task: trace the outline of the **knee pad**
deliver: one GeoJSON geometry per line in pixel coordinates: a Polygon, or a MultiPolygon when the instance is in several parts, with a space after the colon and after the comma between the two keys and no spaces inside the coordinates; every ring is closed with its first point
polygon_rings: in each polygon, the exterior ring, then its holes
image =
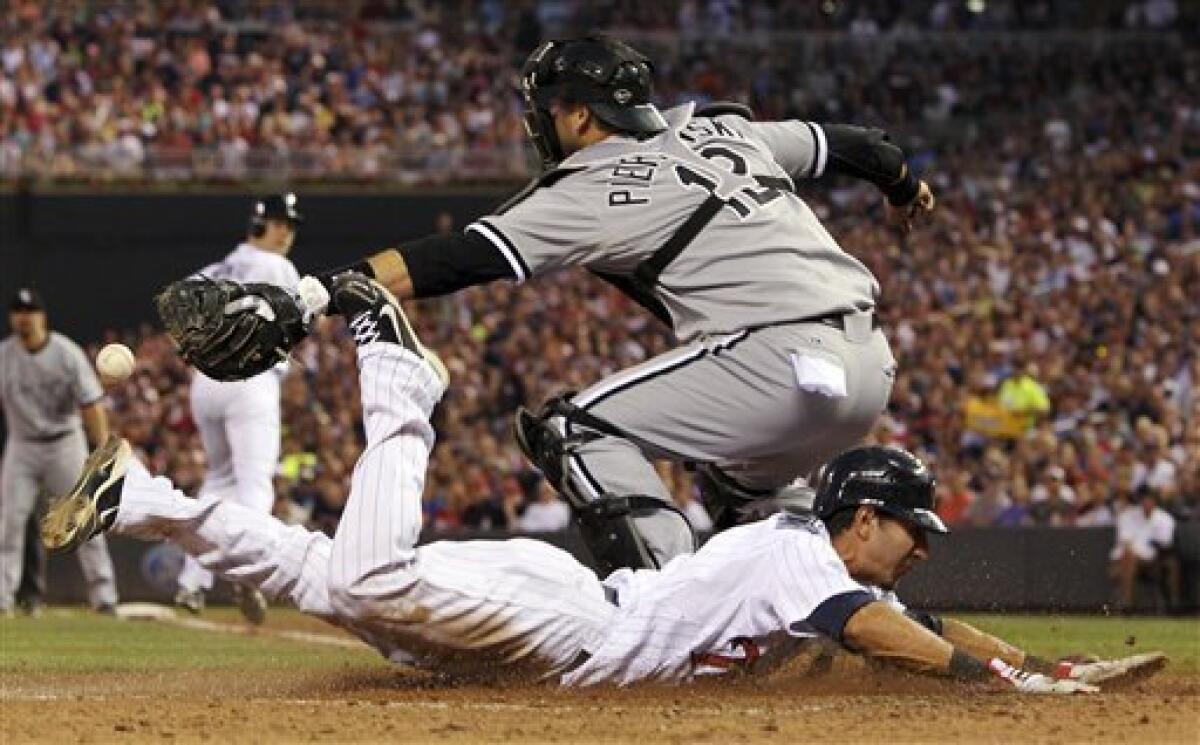
{"type": "Polygon", "coordinates": [[[579,446],[605,435],[638,442],[635,438],[614,425],[570,403],[570,393],[549,399],[536,413],[522,407],[518,408],[514,421],[514,433],[517,444],[529,461],[539,469],[551,485],[576,509],[582,509],[592,501],[585,496],[578,494],[567,476],[566,458],[579,446]],[[581,429],[567,437],[551,420],[557,417],[579,425],[581,429]]]}
{"type": "Polygon", "coordinates": [[[549,424],[546,417],[535,414],[523,407],[519,407],[514,418],[514,433],[518,446],[529,461],[540,470],[549,483],[561,494],[565,496],[564,481],[564,458],[566,454],[565,438],[549,424]]]}
{"type": "Polygon", "coordinates": [[[606,496],[574,510],[583,540],[593,555],[598,573],[603,577],[622,567],[634,569],[658,569],[678,553],[696,551],[697,540],[689,522],[679,510],[657,498],[643,495],[606,496]],[[638,526],[638,521],[646,522],[645,518],[658,518],[651,536],[638,526]]]}

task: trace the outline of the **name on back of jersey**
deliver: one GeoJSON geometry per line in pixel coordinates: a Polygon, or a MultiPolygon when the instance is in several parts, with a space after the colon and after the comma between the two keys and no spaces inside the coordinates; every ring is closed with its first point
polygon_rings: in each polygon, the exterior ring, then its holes
{"type": "Polygon", "coordinates": [[[666,155],[650,153],[641,153],[623,157],[614,165],[608,179],[608,206],[615,207],[650,204],[650,189],[657,169],[666,159],[666,155]]]}

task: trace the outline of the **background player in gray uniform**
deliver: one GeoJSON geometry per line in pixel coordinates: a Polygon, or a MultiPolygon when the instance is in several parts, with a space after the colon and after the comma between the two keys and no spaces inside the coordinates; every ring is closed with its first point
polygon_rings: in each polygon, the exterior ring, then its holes
{"type": "MultiPolygon", "coordinates": [[[[879,130],[796,121],[756,122],[734,106],[699,114],[691,103],[660,113],[650,102],[650,71],[644,56],[616,41],[590,38],[542,45],[526,64],[523,75],[529,133],[550,169],[496,214],[472,223],[461,236],[426,238],[374,256],[353,267],[373,274],[402,296],[428,297],[503,277],[519,282],[566,266],[583,266],[626,291],[673,328],[684,345],[548,406],[540,415],[519,415],[517,433],[524,450],[574,505],[586,538],[601,567],[656,566],[695,547],[692,531],[672,503],[648,458],[699,462],[711,493],[718,487],[724,505],[770,504],[786,485],[865,435],[889,399],[895,363],[874,313],[880,286],[865,265],[841,249],[794,190],[794,181],[836,172],[868,179],[881,188],[903,227],[934,202],[928,187],[909,171],[902,154],[879,130]]],[[[309,308],[322,300],[314,282],[300,283],[309,308]]],[[[717,515],[719,527],[737,521],[739,514],[717,515]]]]}
{"type": "MultiPolygon", "coordinates": [[[[0,402],[3,408],[7,435],[0,472],[0,613],[11,614],[22,571],[28,520],[52,498],[62,497],[71,488],[88,454],[88,441],[97,446],[108,437],[107,417],[102,404],[103,391],[91,364],[77,344],[61,334],[49,330],[44,304],[39,294],[31,288],[21,288],[8,308],[12,334],[0,344],[0,402]]],[[[118,599],[113,565],[104,540],[87,544],[78,554],[91,606],[98,611],[113,612],[118,599]]]]}
{"type": "Polygon", "coordinates": [[[360,274],[338,279],[333,293],[355,333],[366,438],[338,531],[333,539],[212,496],[188,499],[165,478],[154,478],[132,457],[128,444],[114,437],[94,454],[73,492],[49,513],[42,533],[50,549],[69,550],[103,528],[152,540],[169,536],[213,570],[261,589],[355,633],[390,659],[461,677],[532,676],[571,685],[685,680],[732,670],[767,671],[794,655],[806,641],[825,635],[874,657],[967,681],[998,678],[1024,692],[1065,693],[1096,690],[1080,678],[1126,672],[1131,664],[1063,671],[1067,679],[1053,679],[1048,665],[983,634],[940,636],[906,616],[886,594],[899,578],[927,555],[926,532],[946,531],[933,511],[934,481],[921,463],[903,451],[879,448],[834,463],[818,488],[817,517],[784,513],[717,535],[694,555],[678,557],[661,570],[620,570],[604,580],[565,552],[539,540],[442,541],[418,547],[424,474],[434,437],[428,418],[448,384],[445,367],[417,341],[398,303],[360,274]]]}
{"type": "MultiPolygon", "coordinates": [[[[229,382],[216,381],[196,370],[190,388],[191,410],[205,450],[207,462],[202,494],[218,494],[269,515],[274,505],[273,479],[279,458],[281,433],[280,388],[285,369],[277,368],[245,380],[229,382]]],[[[223,259],[198,272],[212,279],[267,283],[294,290],[300,277],[288,257],[302,219],[295,194],[286,193],[255,200],[246,239],[223,259]]],[[[203,609],[204,591],[212,587],[213,576],[190,557],[180,575],[176,603],[196,614],[203,609]]],[[[238,606],[248,621],[257,625],[264,620],[266,605],[261,593],[233,585],[238,606]]]]}

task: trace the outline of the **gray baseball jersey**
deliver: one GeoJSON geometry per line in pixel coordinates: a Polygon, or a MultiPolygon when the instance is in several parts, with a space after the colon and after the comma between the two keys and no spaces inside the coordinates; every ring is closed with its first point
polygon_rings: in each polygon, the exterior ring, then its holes
{"type": "Polygon", "coordinates": [[[693,117],[693,103],[666,111],[668,130],[646,140],[614,135],[565,159],[558,170],[564,176],[551,186],[539,188],[502,213],[479,220],[467,227],[488,239],[508,260],[517,279],[577,264],[601,273],[626,275],[666,243],[678,227],[713,193],[728,203],[664,271],[654,289],[681,340],[873,306],[879,284],[864,265],[839,247],[803,200],[789,190],[762,183],[785,183],[793,177],[818,177],[824,172],[827,150],[820,125],[801,122],[752,122],[736,116],[693,117]]]}
{"type": "Polygon", "coordinates": [[[29,353],[14,335],[0,343],[0,399],[3,403],[9,436],[15,439],[43,440],[81,427],[79,408],[98,401],[104,393],[91,364],[77,344],[57,332],[51,332],[47,345],[36,353],[29,353]]]}
{"type": "MultiPolygon", "coordinates": [[[[66,494],[80,473],[87,453],[79,407],[97,402],[104,394],[91,365],[79,346],[63,335],[51,331],[46,347],[34,353],[28,352],[14,335],[0,343],[0,395],[9,434],[0,466],[0,611],[11,609],[22,566],[26,524],[48,498],[66,494]]],[[[102,536],[82,546],[78,556],[93,607],[113,605],[117,600],[114,569],[102,536]]]]}

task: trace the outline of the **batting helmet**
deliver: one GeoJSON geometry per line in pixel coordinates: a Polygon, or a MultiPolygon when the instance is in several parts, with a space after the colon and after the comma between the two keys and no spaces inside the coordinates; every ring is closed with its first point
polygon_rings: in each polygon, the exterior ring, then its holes
{"type": "Polygon", "coordinates": [[[250,218],[250,234],[258,238],[265,233],[267,220],[285,220],[291,223],[293,227],[303,222],[303,217],[297,210],[297,197],[292,191],[283,194],[264,197],[255,201],[250,218]]]}
{"type": "Polygon", "coordinates": [[[852,449],[841,454],[824,466],[818,477],[813,512],[823,520],[842,510],[865,505],[924,530],[939,533],[950,532],[934,510],[935,504],[935,480],[927,467],[917,458],[905,450],[893,447],[872,446],[852,449]]]}
{"type": "Polygon", "coordinates": [[[586,37],[578,39],[548,41],[539,46],[528,58],[522,70],[521,91],[526,103],[525,124],[528,135],[546,165],[551,167],[566,157],[556,134],[549,106],[553,100],[584,104],[600,121],[618,131],[638,135],[650,135],[666,130],[667,123],[657,108],[650,102],[651,86],[651,68],[648,58],[620,41],[604,37],[586,37]]]}

